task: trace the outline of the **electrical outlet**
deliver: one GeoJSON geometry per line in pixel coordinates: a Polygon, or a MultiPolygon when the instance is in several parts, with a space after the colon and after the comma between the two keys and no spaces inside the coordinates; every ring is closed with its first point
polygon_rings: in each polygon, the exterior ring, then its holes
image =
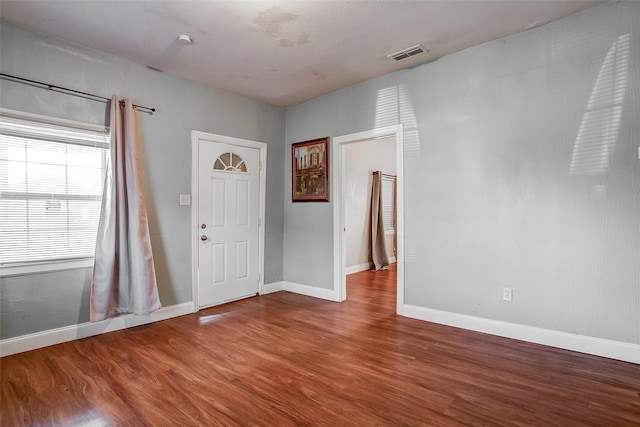
{"type": "Polygon", "coordinates": [[[502,299],[505,301],[512,301],[512,292],[513,292],[512,288],[506,288],[506,287],[502,289],[502,299]]]}

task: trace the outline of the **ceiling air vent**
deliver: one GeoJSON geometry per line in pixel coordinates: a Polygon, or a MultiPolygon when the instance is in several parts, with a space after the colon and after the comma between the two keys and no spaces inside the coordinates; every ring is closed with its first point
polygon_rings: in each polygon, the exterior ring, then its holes
{"type": "Polygon", "coordinates": [[[394,53],[387,55],[387,57],[392,59],[396,61],[400,61],[416,55],[429,52],[422,45],[418,44],[413,46],[406,48],[394,53]]]}

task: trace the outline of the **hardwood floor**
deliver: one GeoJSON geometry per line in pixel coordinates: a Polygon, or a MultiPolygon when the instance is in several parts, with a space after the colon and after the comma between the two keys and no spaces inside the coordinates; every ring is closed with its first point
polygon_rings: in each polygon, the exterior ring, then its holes
{"type": "Polygon", "coordinates": [[[640,365],[626,363],[487,335],[395,316],[395,271],[363,272],[348,277],[348,300],[340,304],[283,292],[252,298],[146,326],[115,332],[1,358],[0,406],[2,426],[80,425],[153,426],[213,426],[217,425],[286,426],[486,425],[601,426],[640,425],[640,365]]]}

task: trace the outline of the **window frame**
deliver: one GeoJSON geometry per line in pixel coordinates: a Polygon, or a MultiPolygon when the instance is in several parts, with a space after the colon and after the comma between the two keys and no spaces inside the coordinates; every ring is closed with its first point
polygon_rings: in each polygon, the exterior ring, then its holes
{"type": "MultiPolygon", "coordinates": [[[[8,262],[0,265],[0,277],[13,276],[32,274],[73,269],[92,268],[94,261],[94,255],[89,256],[84,256],[43,260],[33,260],[8,262]]],[[[16,119],[31,122],[35,124],[51,125],[104,134],[107,148],[109,143],[109,131],[108,127],[100,125],[46,116],[9,109],[4,108],[0,108],[0,116],[12,119],[16,119]]],[[[55,141],[55,137],[48,140],[55,141]]]]}

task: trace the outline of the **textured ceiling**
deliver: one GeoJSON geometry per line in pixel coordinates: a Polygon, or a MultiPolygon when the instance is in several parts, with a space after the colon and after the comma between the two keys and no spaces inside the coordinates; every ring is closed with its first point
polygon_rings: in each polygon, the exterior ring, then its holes
{"type": "Polygon", "coordinates": [[[294,105],[353,84],[432,60],[468,47],[530,29],[595,5],[598,1],[339,1],[98,1],[59,1],[1,0],[0,15],[20,25],[131,60],[159,70],[193,80],[243,96],[279,106],[294,105]],[[420,42],[430,52],[399,62],[392,62],[386,55],[420,42]],[[179,34],[189,34],[194,41],[190,46],[176,41],[179,34]]]}

